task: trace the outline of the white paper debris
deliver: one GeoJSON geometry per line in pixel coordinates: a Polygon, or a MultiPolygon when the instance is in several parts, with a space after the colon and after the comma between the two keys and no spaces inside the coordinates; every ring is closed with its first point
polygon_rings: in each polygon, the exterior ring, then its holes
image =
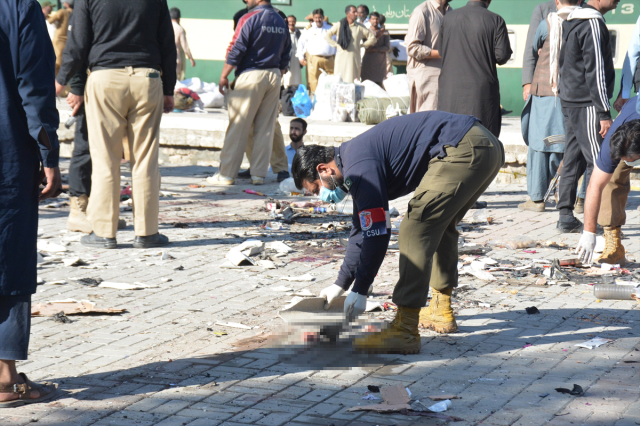
{"type": "Polygon", "coordinates": [[[293,291],[293,289],[289,287],[283,286],[277,286],[275,287],[271,287],[271,290],[281,292],[289,292],[293,291]]]}
{"type": "Polygon", "coordinates": [[[604,263],[605,262],[601,263],[601,269],[604,271],[608,271],[616,269],[620,269],[620,265],[618,264],[612,264],[604,263]]]}
{"type": "Polygon", "coordinates": [[[257,265],[262,267],[266,269],[277,269],[277,267],[273,261],[269,260],[258,260],[257,263],[257,265]]]}
{"type": "Polygon", "coordinates": [[[497,281],[497,278],[494,276],[489,272],[480,270],[480,271],[472,269],[471,267],[467,266],[462,269],[462,272],[475,276],[475,277],[484,281],[497,281]]]}
{"type": "Polygon", "coordinates": [[[574,346],[586,348],[592,350],[590,349],[596,348],[605,344],[612,342],[614,340],[601,338],[600,337],[596,337],[592,339],[575,345],[574,346]]]}
{"type": "Polygon", "coordinates": [[[596,242],[594,250],[594,253],[602,253],[604,250],[606,244],[605,240],[603,236],[596,236],[596,242]]]}
{"type": "Polygon", "coordinates": [[[364,400],[379,400],[381,399],[377,397],[372,394],[368,394],[365,396],[361,398],[364,400]]]}
{"type": "Polygon", "coordinates": [[[303,274],[305,275],[298,276],[280,277],[281,279],[292,282],[292,281],[303,282],[310,282],[315,280],[315,277],[314,277],[309,274],[303,274]]]}
{"type": "Polygon", "coordinates": [[[380,311],[384,311],[383,306],[379,302],[366,300],[366,303],[365,312],[380,311]]]}
{"type": "Polygon", "coordinates": [[[140,283],[137,282],[133,284],[128,283],[106,282],[106,281],[99,284],[98,287],[105,288],[109,288],[123,290],[137,290],[151,288],[157,288],[157,285],[152,285],[140,283]]]}
{"type": "Polygon", "coordinates": [[[75,257],[73,258],[63,259],[63,261],[64,265],[69,267],[76,266],[83,266],[87,265],[87,263],[79,257],[75,257]]]}
{"type": "Polygon", "coordinates": [[[214,324],[216,325],[228,327],[244,329],[250,330],[252,327],[242,324],[233,322],[228,322],[218,321],[214,324]]]}
{"type": "Polygon", "coordinates": [[[283,242],[279,241],[273,241],[275,242],[270,242],[266,243],[266,248],[275,250],[279,253],[289,253],[294,251],[293,249],[283,242]]]}

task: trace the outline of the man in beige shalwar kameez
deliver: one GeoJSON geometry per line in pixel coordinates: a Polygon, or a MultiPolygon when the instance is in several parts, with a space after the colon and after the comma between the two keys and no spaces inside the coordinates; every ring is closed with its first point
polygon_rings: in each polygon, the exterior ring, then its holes
{"type": "Polygon", "coordinates": [[[177,76],[177,80],[181,81],[185,79],[186,69],[186,57],[190,58],[189,59],[193,68],[196,64],[189,47],[186,36],[186,32],[180,23],[181,14],[179,8],[171,8],[170,13],[174,33],[177,52],[177,61],[176,66],[177,76]]]}
{"type": "Polygon", "coordinates": [[[363,25],[356,22],[357,15],[355,6],[348,6],[345,11],[346,17],[339,22],[334,24],[331,30],[325,33],[325,41],[337,49],[334,70],[334,75],[340,75],[344,83],[353,83],[354,79],[359,79],[361,74],[361,47],[367,49],[375,44],[377,40],[374,34],[363,25]],[[351,42],[344,49],[340,43],[340,31],[341,27],[344,23],[348,23],[352,38],[351,42]],[[332,37],[337,36],[337,43],[332,37]],[[365,39],[367,40],[361,45],[361,41],[365,39]]]}
{"type": "Polygon", "coordinates": [[[440,29],[444,15],[450,8],[449,4],[450,0],[426,0],[415,8],[410,17],[408,32],[405,38],[405,43],[407,50],[407,73],[411,94],[410,109],[411,113],[423,111],[437,110],[438,96],[438,81],[441,68],[442,60],[437,49],[440,29]]]}

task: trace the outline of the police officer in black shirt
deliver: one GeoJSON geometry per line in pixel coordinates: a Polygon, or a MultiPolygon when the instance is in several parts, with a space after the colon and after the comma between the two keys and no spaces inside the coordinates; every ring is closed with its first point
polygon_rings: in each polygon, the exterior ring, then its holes
{"type": "Polygon", "coordinates": [[[352,318],[364,312],[367,294],[385,256],[390,237],[389,201],[415,191],[400,227],[400,278],[394,290],[393,301],[398,307],[396,318],[387,329],[355,341],[356,348],[372,352],[409,354],[420,352],[419,324],[442,333],[458,331],[450,303],[451,290],[457,286],[458,238],[457,224],[494,179],[504,162],[504,150],[501,142],[474,117],[435,111],[428,111],[390,119],[337,148],[308,145],[299,149],[292,162],[292,173],[297,187],[306,189],[328,202],[341,202],[349,193],[353,199],[353,221],[346,256],[335,283],[322,291],[321,295],[330,303],[353,285],[344,305],[346,317],[352,318]],[[430,306],[422,309],[426,303],[430,286],[433,292],[430,306]]]}

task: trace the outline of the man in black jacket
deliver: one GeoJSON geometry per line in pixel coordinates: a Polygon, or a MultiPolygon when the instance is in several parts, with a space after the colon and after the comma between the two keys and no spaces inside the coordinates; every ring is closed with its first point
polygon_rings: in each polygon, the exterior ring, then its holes
{"type": "Polygon", "coordinates": [[[619,0],[590,0],[587,5],[572,12],[562,26],[562,46],[559,61],[560,68],[559,91],[565,122],[566,143],[562,176],[559,186],[559,200],[558,207],[560,214],[556,229],[561,233],[581,233],[584,225],[573,215],[577,186],[579,177],[586,171],[586,176],[590,176],[603,140],[612,124],[609,99],[613,96],[615,77],[609,34],[603,15],[616,8],[619,0]]]}
{"type": "Polygon", "coordinates": [[[158,161],[159,141],[159,128],[162,112],[171,112],[173,108],[173,92],[176,80],[176,53],[174,35],[166,0],[78,0],[75,5],[73,23],[70,27],[67,44],[63,54],[63,62],[56,79],[56,90],[59,94],[73,76],[88,69],[89,73],[85,93],[85,103],[92,163],[92,191],[87,210],[93,233],[80,239],[84,246],[113,249],[117,247],[116,238],[120,192],[120,162],[123,152],[123,139],[127,137],[132,171],[132,184],[135,215],[134,225],[136,237],[133,245],[137,248],[157,247],[168,244],[168,238],[158,233],[159,196],[160,178],[158,161]]]}

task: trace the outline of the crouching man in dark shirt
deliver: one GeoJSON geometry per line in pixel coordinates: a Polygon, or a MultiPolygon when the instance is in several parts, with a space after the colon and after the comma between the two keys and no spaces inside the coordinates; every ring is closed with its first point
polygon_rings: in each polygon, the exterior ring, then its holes
{"type": "Polygon", "coordinates": [[[474,117],[435,111],[428,111],[390,119],[339,147],[304,146],[299,149],[293,160],[292,173],[297,187],[306,189],[326,201],[340,202],[349,192],[353,199],[353,221],[346,256],[335,283],[321,292],[329,304],[353,285],[344,305],[346,316],[356,316],[364,312],[368,291],[384,259],[390,238],[389,201],[415,191],[400,227],[400,278],[394,290],[393,301],[398,307],[396,318],[387,329],[354,341],[357,349],[374,352],[412,354],[421,351],[418,324],[441,333],[457,332],[457,326],[450,303],[451,290],[457,286],[458,238],[457,224],[494,179],[504,162],[504,149],[500,141],[474,117]],[[430,306],[422,309],[426,304],[429,288],[433,290],[430,306]]]}

